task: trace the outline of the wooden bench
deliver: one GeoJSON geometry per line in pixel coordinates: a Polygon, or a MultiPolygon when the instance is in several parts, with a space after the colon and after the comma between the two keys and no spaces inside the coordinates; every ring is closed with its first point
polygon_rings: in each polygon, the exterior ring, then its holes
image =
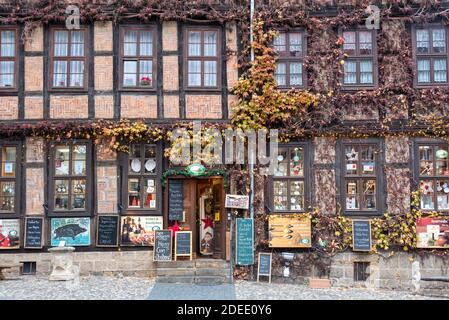
{"type": "Polygon", "coordinates": [[[21,267],[23,263],[19,263],[17,264],[12,264],[6,265],[8,264],[0,265],[0,280],[5,280],[7,279],[2,271],[15,268],[19,268],[21,267]]]}

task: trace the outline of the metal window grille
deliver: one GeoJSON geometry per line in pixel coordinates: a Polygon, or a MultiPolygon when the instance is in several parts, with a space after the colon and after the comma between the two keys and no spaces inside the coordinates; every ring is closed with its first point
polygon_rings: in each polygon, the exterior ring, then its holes
{"type": "Polygon", "coordinates": [[[354,262],[354,281],[358,282],[365,281],[368,279],[369,275],[369,269],[370,263],[368,262],[354,262]]]}

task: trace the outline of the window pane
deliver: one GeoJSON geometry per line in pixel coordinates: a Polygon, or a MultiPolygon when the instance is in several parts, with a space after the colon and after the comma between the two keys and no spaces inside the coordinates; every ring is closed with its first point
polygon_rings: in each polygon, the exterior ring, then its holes
{"type": "Polygon", "coordinates": [[[68,199],[69,185],[69,181],[67,180],[55,180],[55,209],[63,210],[67,210],[68,208],[68,199]]]}
{"type": "Polygon", "coordinates": [[[217,54],[217,32],[206,31],[205,33],[204,31],[204,56],[216,56],[217,54]]]}
{"type": "Polygon", "coordinates": [[[300,63],[290,63],[290,85],[294,86],[295,85],[299,86],[302,85],[302,64],[300,63]]]}
{"type": "Polygon", "coordinates": [[[370,60],[362,60],[364,61],[360,61],[360,82],[363,84],[373,84],[373,62],[370,60]]]}
{"type": "Polygon", "coordinates": [[[416,31],[417,47],[417,52],[420,53],[428,53],[429,51],[429,34],[428,30],[418,30],[416,31]]]}
{"type": "Polygon", "coordinates": [[[302,41],[301,34],[299,33],[290,33],[289,36],[289,42],[290,42],[289,46],[290,52],[297,52],[302,53],[302,41]]]}
{"type": "Polygon", "coordinates": [[[68,31],[55,31],[54,36],[55,47],[54,50],[54,56],[68,56],[68,31]]]}
{"type": "Polygon", "coordinates": [[[373,46],[372,34],[373,33],[364,31],[359,33],[359,42],[360,54],[363,55],[372,55],[373,53],[372,45],[373,46]]]}
{"type": "Polygon", "coordinates": [[[296,147],[291,149],[290,160],[290,176],[304,176],[304,167],[303,148],[296,147]]]}
{"type": "Polygon", "coordinates": [[[352,210],[359,209],[358,196],[357,183],[355,180],[351,180],[346,182],[346,209],[352,210]]]}
{"type": "Polygon", "coordinates": [[[71,36],[71,56],[84,56],[84,32],[82,31],[72,31],[71,36]]]}
{"type": "Polygon", "coordinates": [[[72,183],[72,208],[75,209],[80,209],[85,208],[86,185],[86,180],[82,179],[83,180],[73,180],[72,183]]]}
{"type": "Polygon", "coordinates": [[[286,50],[286,34],[284,33],[279,33],[278,35],[274,37],[273,41],[275,49],[279,52],[287,51],[286,50]]]}
{"type": "Polygon", "coordinates": [[[344,65],[344,83],[347,84],[356,84],[357,82],[357,75],[356,71],[357,67],[357,63],[354,61],[346,61],[344,65]]]}
{"type": "Polygon", "coordinates": [[[357,174],[359,156],[357,150],[352,146],[347,146],[345,147],[346,167],[346,173],[349,174],[357,174]]]}
{"type": "Polygon", "coordinates": [[[0,210],[5,211],[14,211],[14,206],[15,186],[15,182],[11,181],[3,181],[5,182],[0,182],[0,210]]]}
{"type": "Polygon", "coordinates": [[[433,175],[433,148],[429,146],[421,146],[420,145],[419,150],[420,171],[419,175],[422,176],[433,175]]]}
{"type": "Polygon", "coordinates": [[[14,68],[15,62],[13,61],[1,61],[0,64],[0,86],[3,87],[10,87],[14,86],[14,68]]]}
{"type": "Polygon", "coordinates": [[[15,35],[14,31],[2,31],[1,34],[1,51],[0,53],[2,57],[14,57],[15,55],[15,35]]]}
{"type": "Polygon", "coordinates": [[[137,84],[137,61],[124,61],[124,67],[123,65],[124,70],[124,74],[123,83],[124,86],[136,86],[137,84]]]}
{"type": "Polygon", "coordinates": [[[344,43],[343,47],[344,53],[348,54],[349,55],[354,55],[356,50],[356,36],[355,32],[343,32],[344,43]]]}
{"type": "Polygon", "coordinates": [[[446,82],[447,80],[447,70],[446,59],[435,59],[434,62],[434,81],[437,82],[446,82]]]}
{"type": "Polygon", "coordinates": [[[69,170],[70,152],[69,146],[57,146],[55,150],[55,174],[58,175],[67,175],[69,174],[69,170]]]}
{"type": "Polygon", "coordinates": [[[285,181],[274,181],[274,193],[273,197],[274,203],[274,210],[280,211],[287,210],[287,203],[288,199],[287,194],[288,191],[287,186],[287,182],[285,181]]]}
{"type": "Polygon", "coordinates": [[[361,157],[362,173],[371,175],[375,174],[375,150],[373,146],[365,146],[361,147],[361,157]]]}
{"type": "Polygon", "coordinates": [[[188,34],[188,52],[189,56],[201,56],[201,33],[199,32],[190,31],[188,34]]]}
{"type": "Polygon", "coordinates": [[[286,64],[284,63],[277,63],[276,66],[275,74],[276,82],[278,86],[285,86],[286,84],[286,64]]]}
{"type": "Polygon", "coordinates": [[[3,147],[2,150],[2,168],[1,177],[10,177],[10,178],[15,176],[16,164],[16,148],[14,147],[3,147]]]}
{"type": "Polygon", "coordinates": [[[54,61],[54,77],[53,86],[58,87],[63,87],[67,86],[67,62],[65,61],[54,61]]]}
{"type": "Polygon", "coordinates": [[[445,210],[449,209],[449,181],[447,180],[439,180],[441,181],[437,181],[437,209],[440,210],[445,210]]]}
{"type": "Polygon", "coordinates": [[[279,149],[277,158],[278,166],[276,171],[274,175],[277,176],[287,176],[288,174],[288,157],[287,159],[288,154],[288,150],[286,149],[279,149]]]}
{"type": "Polygon", "coordinates": [[[71,71],[70,78],[70,86],[74,86],[79,87],[83,86],[84,63],[83,61],[71,61],[70,64],[71,71]]]}
{"type": "Polygon", "coordinates": [[[372,210],[376,208],[376,181],[374,180],[365,180],[367,181],[363,181],[363,192],[362,196],[363,206],[364,209],[372,210]]]}
{"type": "Polygon", "coordinates": [[[426,59],[420,59],[419,58],[417,68],[418,66],[418,82],[421,83],[429,83],[430,81],[430,60],[426,59]]]}
{"type": "Polygon", "coordinates": [[[133,178],[128,180],[128,207],[133,208],[139,208],[141,207],[140,194],[140,183],[138,178],[133,178]]]}
{"type": "Polygon", "coordinates": [[[140,85],[143,86],[151,86],[152,82],[152,67],[153,65],[151,60],[141,60],[140,63],[140,85]]]}
{"type": "Polygon", "coordinates": [[[436,147],[435,149],[436,171],[436,175],[443,176],[449,176],[449,165],[448,148],[446,147],[436,147]]]}
{"type": "Polygon", "coordinates": [[[156,161],[156,148],[152,146],[145,146],[145,173],[155,173],[156,171],[156,166],[157,162],[156,161]]]}
{"type": "Polygon", "coordinates": [[[125,31],[124,38],[124,55],[127,56],[136,56],[137,54],[137,31],[125,31]]]}
{"type": "Polygon", "coordinates": [[[201,84],[201,61],[188,61],[188,85],[191,86],[200,86],[201,84]]]}
{"type": "Polygon", "coordinates": [[[445,30],[443,29],[437,29],[433,30],[433,51],[436,53],[441,53],[446,51],[445,48],[446,47],[445,30]]]}
{"type": "Polygon", "coordinates": [[[145,198],[144,203],[144,208],[155,209],[156,207],[156,192],[155,179],[144,179],[144,194],[145,198]]]}
{"type": "Polygon", "coordinates": [[[129,159],[129,172],[134,174],[136,173],[140,173],[142,168],[142,162],[140,149],[140,145],[132,145],[131,147],[129,159]]]}
{"type": "Polygon", "coordinates": [[[216,61],[205,61],[204,64],[204,85],[207,86],[216,86],[217,84],[217,65],[216,61]]]}
{"type": "Polygon", "coordinates": [[[290,184],[290,206],[291,210],[304,210],[304,182],[302,181],[291,181],[290,184]]]}
{"type": "Polygon", "coordinates": [[[433,210],[435,209],[434,204],[434,186],[432,181],[428,181],[424,180],[420,182],[421,203],[421,209],[433,210]]]}
{"type": "Polygon", "coordinates": [[[153,43],[152,38],[152,32],[150,31],[141,31],[140,34],[140,55],[143,56],[151,56],[152,54],[152,47],[153,43]]]}
{"type": "Polygon", "coordinates": [[[72,156],[73,166],[73,174],[76,175],[86,175],[86,149],[87,151],[86,145],[75,145],[73,148],[72,156]]]}

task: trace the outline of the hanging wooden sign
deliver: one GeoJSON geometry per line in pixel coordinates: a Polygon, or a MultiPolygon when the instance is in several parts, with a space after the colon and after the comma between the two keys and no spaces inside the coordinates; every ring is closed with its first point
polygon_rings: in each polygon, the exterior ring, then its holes
{"type": "Polygon", "coordinates": [[[119,217],[111,215],[107,216],[108,215],[102,215],[98,216],[97,225],[97,247],[117,247],[118,245],[119,221],[119,217]]]}
{"type": "Polygon", "coordinates": [[[352,220],[353,246],[353,251],[370,251],[372,246],[371,231],[371,220],[352,220]]]}
{"type": "Polygon", "coordinates": [[[25,220],[25,233],[24,248],[31,249],[41,249],[43,246],[42,238],[44,225],[44,219],[41,217],[27,217],[25,220]]]}
{"type": "Polygon", "coordinates": [[[258,269],[257,282],[259,282],[260,275],[261,276],[265,276],[269,277],[269,283],[271,283],[271,276],[272,268],[271,270],[272,264],[272,253],[259,253],[258,264],[258,269]]]}

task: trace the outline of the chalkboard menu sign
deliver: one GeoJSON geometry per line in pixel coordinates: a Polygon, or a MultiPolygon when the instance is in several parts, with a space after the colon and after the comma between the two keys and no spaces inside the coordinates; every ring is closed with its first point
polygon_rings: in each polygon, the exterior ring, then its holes
{"type": "Polygon", "coordinates": [[[259,253],[258,267],[259,265],[258,272],[257,280],[259,283],[259,277],[262,276],[267,276],[269,277],[269,281],[271,284],[271,272],[272,254],[270,253],[259,253]]]}
{"type": "Polygon", "coordinates": [[[183,180],[170,180],[168,187],[168,200],[169,216],[169,220],[172,221],[176,220],[181,221],[183,220],[183,180]]]}
{"type": "Polygon", "coordinates": [[[25,234],[24,247],[30,249],[41,249],[43,246],[42,240],[43,230],[43,218],[39,217],[27,217],[25,223],[25,234]]]}
{"type": "Polygon", "coordinates": [[[97,247],[118,247],[118,226],[119,216],[108,216],[98,216],[97,231],[97,247]]]}
{"type": "Polygon", "coordinates": [[[177,260],[177,256],[189,256],[191,261],[192,259],[192,231],[179,231],[175,233],[175,261],[177,260]]]}
{"type": "Polygon", "coordinates": [[[371,251],[371,220],[352,220],[353,240],[353,251],[371,251]]]}
{"type": "Polygon", "coordinates": [[[172,259],[172,231],[170,230],[156,230],[155,233],[154,251],[153,260],[156,261],[171,261],[172,259]]]}
{"type": "Polygon", "coordinates": [[[236,221],[236,265],[252,265],[254,262],[253,239],[253,219],[247,218],[237,218],[236,221]]]}

